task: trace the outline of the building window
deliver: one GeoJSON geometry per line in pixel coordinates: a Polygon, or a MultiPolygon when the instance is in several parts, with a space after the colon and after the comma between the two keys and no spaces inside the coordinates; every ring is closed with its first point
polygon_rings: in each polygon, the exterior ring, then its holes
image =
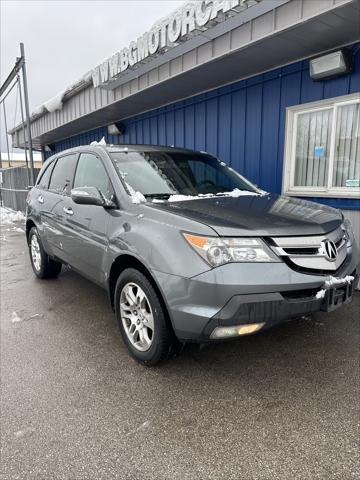
{"type": "Polygon", "coordinates": [[[360,95],[356,94],[325,101],[304,105],[289,108],[287,112],[287,123],[283,187],[284,193],[292,195],[344,197],[360,197],[360,95]]]}

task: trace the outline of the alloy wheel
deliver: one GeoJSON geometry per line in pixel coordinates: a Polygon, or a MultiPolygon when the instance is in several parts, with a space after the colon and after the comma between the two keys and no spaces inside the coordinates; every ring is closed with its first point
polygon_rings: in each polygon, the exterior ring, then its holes
{"type": "Polygon", "coordinates": [[[30,249],[31,251],[31,255],[34,267],[35,268],[37,272],[39,272],[41,268],[41,254],[40,247],[37,236],[34,233],[31,238],[30,249]]]}
{"type": "Polygon", "coordinates": [[[154,319],[150,303],[145,293],[141,287],[135,283],[131,282],[126,284],[121,291],[120,300],[120,312],[122,324],[129,340],[133,347],[142,352],[149,350],[152,344],[154,336],[154,319]]]}

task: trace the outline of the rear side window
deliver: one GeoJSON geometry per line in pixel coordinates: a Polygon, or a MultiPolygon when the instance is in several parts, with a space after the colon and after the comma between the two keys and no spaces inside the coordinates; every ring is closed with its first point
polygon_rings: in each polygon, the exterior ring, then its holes
{"type": "Polygon", "coordinates": [[[100,159],[93,154],[86,153],[82,153],[79,160],[76,171],[74,182],[74,188],[81,187],[97,187],[105,197],[105,198],[110,199],[113,194],[113,189],[108,175],[100,159]]]}
{"type": "Polygon", "coordinates": [[[37,184],[37,186],[43,189],[47,189],[49,185],[49,182],[51,175],[55,162],[51,162],[44,171],[41,176],[37,184]]]}
{"type": "Polygon", "coordinates": [[[62,194],[70,194],[71,184],[75,170],[78,154],[71,154],[58,158],[58,159],[52,173],[50,182],[49,189],[62,194]]]}

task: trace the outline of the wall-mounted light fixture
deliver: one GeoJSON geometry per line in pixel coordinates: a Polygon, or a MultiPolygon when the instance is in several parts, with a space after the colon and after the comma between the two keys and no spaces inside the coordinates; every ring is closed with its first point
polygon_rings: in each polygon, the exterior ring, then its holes
{"type": "Polygon", "coordinates": [[[340,75],[351,73],[353,66],[353,58],[351,52],[345,49],[342,49],[310,60],[310,75],[313,80],[322,80],[331,78],[340,75]]]}
{"type": "Polygon", "coordinates": [[[115,122],[115,123],[108,125],[107,130],[108,130],[108,134],[113,135],[123,135],[125,132],[125,125],[120,122],[115,122]]]}

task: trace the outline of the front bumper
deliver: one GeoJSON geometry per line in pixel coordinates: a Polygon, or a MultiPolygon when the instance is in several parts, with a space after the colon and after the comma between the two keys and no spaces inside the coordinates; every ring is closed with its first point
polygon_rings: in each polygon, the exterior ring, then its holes
{"type": "MultiPolygon", "coordinates": [[[[331,275],[321,275],[307,274],[293,270],[286,264],[281,262],[267,264],[231,263],[213,269],[192,278],[179,277],[158,272],[154,273],[165,300],[175,333],[180,340],[203,342],[210,341],[210,336],[215,327],[264,323],[264,330],[279,323],[323,310],[328,311],[351,301],[352,289],[358,279],[353,280],[349,289],[337,291],[337,305],[329,303],[329,292],[325,292],[323,298],[316,298],[316,294],[324,287],[325,282],[331,280],[331,275]]],[[[358,277],[359,269],[359,252],[355,245],[337,274],[337,277],[353,276],[358,277]]]]}
{"type": "Polygon", "coordinates": [[[319,290],[313,289],[298,291],[291,295],[292,292],[274,293],[269,293],[254,295],[237,295],[231,298],[224,308],[207,323],[201,335],[202,340],[207,341],[216,327],[224,327],[236,325],[251,324],[265,324],[260,330],[266,330],[280,323],[321,311],[329,312],[345,304],[350,303],[352,299],[354,282],[343,285],[336,289],[335,288],[327,290],[322,298],[316,298],[316,294],[319,290]]]}

